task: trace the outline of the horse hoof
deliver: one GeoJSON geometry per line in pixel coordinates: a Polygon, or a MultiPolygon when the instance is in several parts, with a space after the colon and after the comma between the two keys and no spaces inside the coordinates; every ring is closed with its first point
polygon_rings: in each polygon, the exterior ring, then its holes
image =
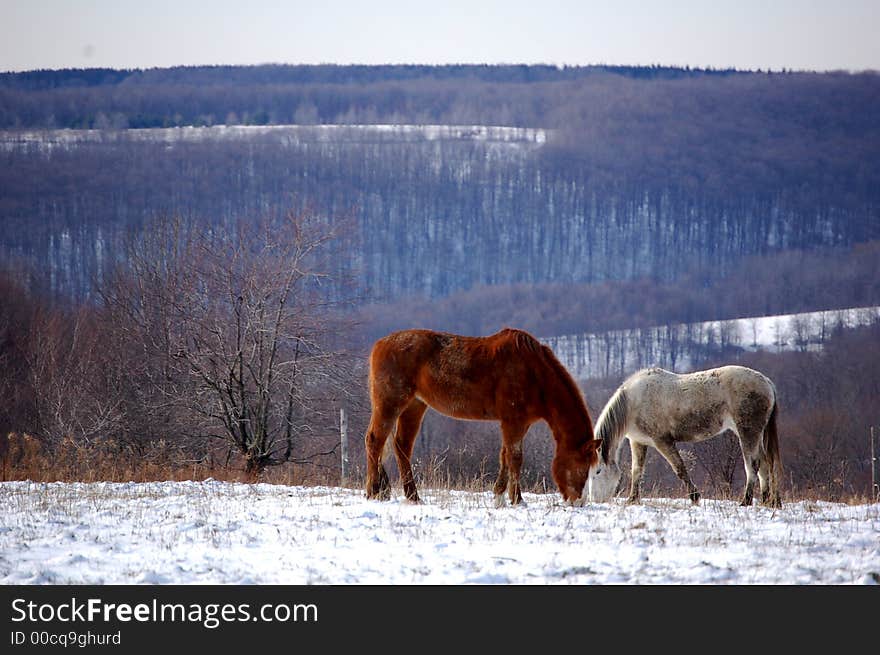
{"type": "Polygon", "coordinates": [[[506,497],[502,494],[495,494],[494,499],[494,508],[503,508],[506,504],[506,497]]]}
{"type": "Polygon", "coordinates": [[[390,500],[391,496],[390,488],[383,488],[377,491],[368,491],[366,494],[366,498],[370,500],[386,501],[390,500]]]}
{"type": "Polygon", "coordinates": [[[693,505],[698,505],[700,501],[701,497],[701,493],[694,491],[689,494],[689,497],[692,502],[693,505]]]}
{"type": "Polygon", "coordinates": [[[780,509],[782,506],[781,500],[778,495],[771,495],[769,492],[765,494],[762,494],[761,500],[761,504],[766,507],[776,509],[780,509]]]}

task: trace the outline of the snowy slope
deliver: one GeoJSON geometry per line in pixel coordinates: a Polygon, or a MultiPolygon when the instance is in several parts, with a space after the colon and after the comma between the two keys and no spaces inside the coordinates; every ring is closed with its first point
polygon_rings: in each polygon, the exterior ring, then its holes
{"type": "Polygon", "coordinates": [[[628,374],[644,367],[659,366],[681,372],[695,369],[695,358],[707,349],[725,345],[748,351],[764,350],[778,352],[799,349],[817,351],[838,326],[846,328],[867,325],[880,320],[880,307],[875,306],[704,322],[550,337],[542,339],[578,379],[628,374]]]}
{"type": "Polygon", "coordinates": [[[402,584],[522,583],[527,584],[647,584],[662,583],[713,584],[873,584],[880,581],[880,506],[797,502],[776,511],[761,507],[741,508],[734,502],[705,500],[695,508],[685,499],[646,499],[641,507],[602,503],[574,509],[560,504],[558,494],[527,494],[528,507],[494,509],[490,493],[423,490],[423,505],[405,503],[397,490],[391,502],[367,501],[359,490],[207,482],[116,483],[0,483],[0,582],[7,584],[113,583],[402,584]]]}
{"type": "Polygon", "coordinates": [[[0,130],[0,152],[30,144],[47,151],[56,148],[70,148],[80,144],[119,140],[163,142],[167,143],[217,141],[247,139],[257,136],[277,138],[283,143],[313,142],[347,140],[371,140],[415,142],[421,141],[462,140],[518,145],[539,145],[545,142],[549,131],[539,128],[473,125],[414,125],[374,124],[360,125],[327,124],[323,125],[266,125],[262,126],[220,125],[209,127],[186,127],[109,130],[90,129],[0,130]]]}

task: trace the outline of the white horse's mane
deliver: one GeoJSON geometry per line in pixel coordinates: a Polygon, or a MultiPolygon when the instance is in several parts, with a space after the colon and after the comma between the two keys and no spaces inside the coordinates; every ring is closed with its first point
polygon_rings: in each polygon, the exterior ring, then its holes
{"type": "Polygon", "coordinates": [[[604,407],[597,420],[594,438],[602,440],[601,447],[601,458],[604,463],[608,463],[610,454],[612,450],[612,445],[616,446],[625,431],[628,411],[626,393],[622,384],[615,392],[604,407]]]}

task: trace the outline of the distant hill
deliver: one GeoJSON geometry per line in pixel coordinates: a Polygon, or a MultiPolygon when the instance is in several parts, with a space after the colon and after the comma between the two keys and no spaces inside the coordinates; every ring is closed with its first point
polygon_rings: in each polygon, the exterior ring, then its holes
{"type": "Polygon", "coordinates": [[[854,81],[855,77],[845,74],[777,73],[650,66],[458,65],[263,65],[259,66],[206,66],[124,70],[93,68],[0,73],[0,127],[92,128],[111,116],[116,127],[161,127],[231,123],[262,124],[377,122],[394,123],[458,123],[558,127],[569,124],[574,115],[603,109],[622,90],[630,96],[629,83],[669,85],[678,82],[709,89],[711,81],[741,80],[748,86],[768,77],[777,86],[800,77],[815,85],[832,78],[854,81]]]}
{"type": "MultiPolygon", "coordinates": [[[[475,289],[522,285],[586,285],[625,280],[674,281],[702,270],[720,276],[739,274],[745,257],[761,256],[760,265],[773,269],[772,257],[790,251],[839,251],[880,239],[880,77],[875,73],[777,73],[642,67],[470,66],[296,66],[200,67],[121,71],[98,69],[0,74],[0,229],[0,244],[6,259],[31,262],[53,294],[84,296],[121,257],[126,233],[166,213],[221,227],[285,207],[307,208],[329,222],[347,224],[330,274],[355,283],[362,298],[384,302],[408,296],[440,299],[475,289]],[[437,139],[439,125],[456,126],[437,139]]],[[[801,307],[798,280],[811,271],[796,271],[777,285],[783,289],[771,311],[784,313],[801,307]]],[[[872,267],[852,277],[878,284],[872,267]]]]}
{"type": "Polygon", "coordinates": [[[357,85],[420,80],[453,80],[495,83],[528,83],[569,81],[599,74],[609,74],[640,79],[675,79],[705,76],[725,76],[748,73],[732,69],[708,69],[659,66],[611,66],[601,65],[579,66],[529,65],[334,65],[296,65],[266,64],[250,66],[187,66],[145,69],[116,69],[102,68],[39,70],[0,73],[0,87],[28,90],[39,90],[132,84],[205,86],[210,85],[233,86],[264,85],[297,85],[316,84],[357,85]]]}

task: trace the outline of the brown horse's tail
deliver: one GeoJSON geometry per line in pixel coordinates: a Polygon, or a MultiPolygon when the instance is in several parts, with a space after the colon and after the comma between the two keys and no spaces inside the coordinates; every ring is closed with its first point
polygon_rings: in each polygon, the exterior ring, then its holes
{"type": "Polygon", "coordinates": [[[777,423],[778,403],[774,398],[774,402],[768,422],[764,430],[764,449],[768,458],[770,471],[769,490],[770,494],[769,503],[774,506],[781,507],[781,498],[779,490],[779,485],[782,479],[783,469],[778,439],[777,423]]]}

